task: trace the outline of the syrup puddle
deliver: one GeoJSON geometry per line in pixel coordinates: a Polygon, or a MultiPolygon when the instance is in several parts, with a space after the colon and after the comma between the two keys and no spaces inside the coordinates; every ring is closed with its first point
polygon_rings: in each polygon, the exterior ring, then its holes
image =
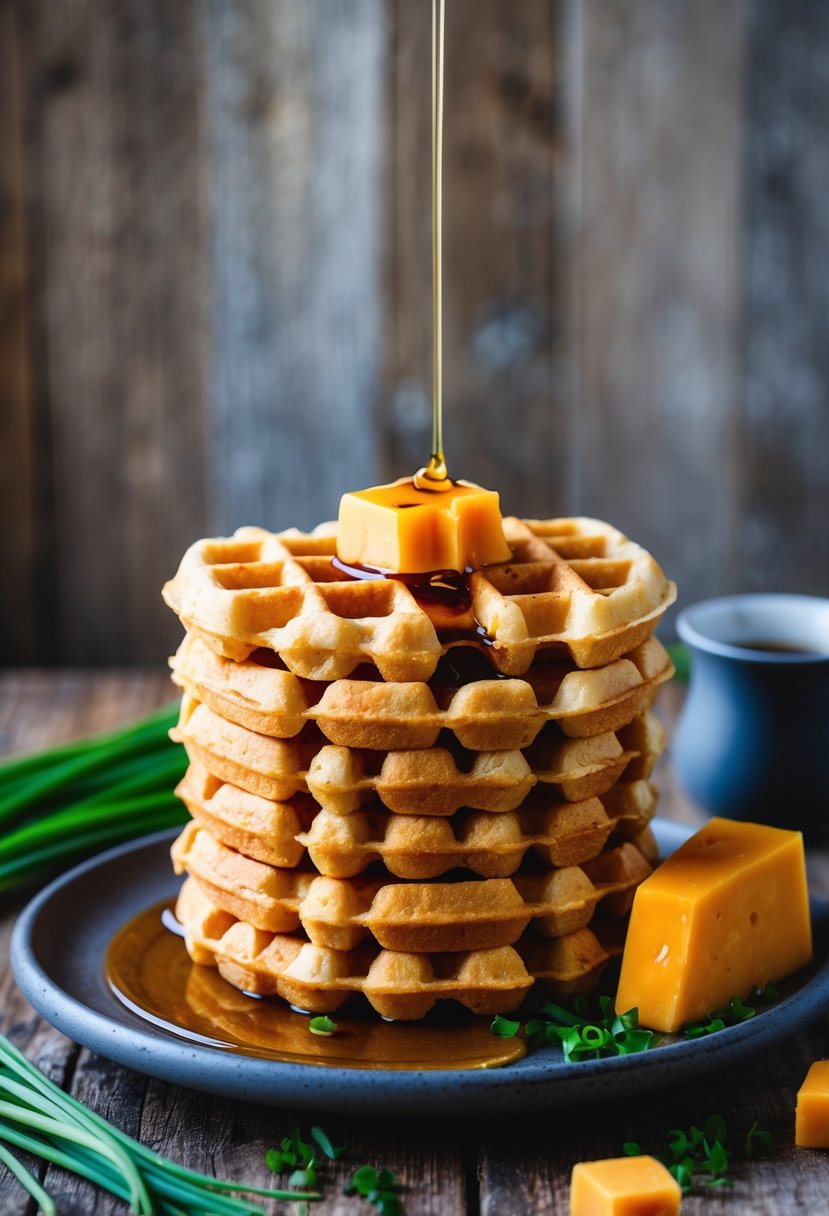
{"type": "Polygon", "coordinates": [[[227,1052],[279,1061],[337,1067],[396,1070],[477,1069],[499,1067],[525,1055],[523,1039],[500,1039],[489,1034],[490,1017],[476,1017],[459,1007],[438,1008],[418,1023],[385,1023],[372,1011],[351,1011],[347,1006],[332,1015],[338,1030],[328,1038],[311,1034],[308,1016],[290,1009],[283,1001],[244,994],[226,982],[215,969],[194,964],[189,958],[170,905],[162,902],[146,910],[124,925],[113,937],[105,958],[105,977],[115,997],[137,1017],[184,1040],[227,1052]]]}

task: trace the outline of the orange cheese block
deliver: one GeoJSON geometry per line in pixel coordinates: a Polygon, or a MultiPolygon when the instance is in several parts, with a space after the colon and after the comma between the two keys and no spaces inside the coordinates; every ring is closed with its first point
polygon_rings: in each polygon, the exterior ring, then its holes
{"type": "Polygon", "coordinates": [[[337,538],[337,556],[345,563],[401,573],[421,573],[448,570],[459,572],[509,560],[512,555],[504,536],[498,494],[466,482],[453,482],[448,489],[439,492],[416,488],[411,478],[403,478],[397,482],[343,495],[340,505],[337,538]]]}
{"type": "Polygon", "coordinates": [[[795,1144],[802,1147],[819,1148],[829,1148],[829,1059],[825,1059],[812,1064],[797,1096],[795,1138],[795,1144]]]}
{"type": "Polygon", "coordinates": [[[754,986],[780,980],[809,962],[812,953],[810,917],[802,835],[798,832],[714,818],[665,861],[637,888],[625,945],[616,1001],[618,1011],[638,1007],[640,1024],[668,1033],[728,1002],[737,993],[744,999],[754,986]]]}
{"type": "Polygon", "coordinates": [[[680,1210],[681,1188],[663,1164],[649,1156],[638,1156],[602,1160],[575,1165],[572,1172],[570,1198],[570,1216],[677,1216],[680,1210]]]}

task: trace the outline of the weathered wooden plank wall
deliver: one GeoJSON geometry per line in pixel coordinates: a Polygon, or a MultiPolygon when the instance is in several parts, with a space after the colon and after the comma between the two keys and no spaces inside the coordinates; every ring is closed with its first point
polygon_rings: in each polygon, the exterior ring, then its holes
{"type": "MultiPolygon", "coordinates": [[[[178,633],[156,592],[190,538],[252,522],[306,527],[333,513],[342,490],[410,470],[429,448],[429,0],[53,0],[0,0],[0,509],[5,537],[0,662],[158,660],[178,633]]],[[[445,347],[448,451],[455,471],[498,487],[509,510],[531,514],[582,512],[606,516],[653,549],[678,580],[685,601],[741,587],[829,592],[829,359],[827,355],[829,138],[829,12],[818,0],[640,0],[448,1],[447,55],[445,347]]]]}
{"type": "Polygon", "coordinates": [[[156,656],[171,635],[152,591],[167,574],[176,554],[203,525],[205,513],[206,288],[201,101],[202,58],[197,7],[187,4],[36,0],[10,6],[18,35],[25,141],[24,178],[30,260],[29,297],[37,485],[51,507],[47,519],[42,505],[36,516],[42,548],[37,549],[36,657],[91,663],[156,656]]]}
{"type": "Polygon", "coordinates": [[[0,522],[5,536],[3,587],[0,597],[0,634],[4,639],[4,653],[16,656],[19,662],[29,662],[36,656],[33,617],[35,550],[32,405],[31,380],[29,375],[26,294],[26,260],[23,215],[23,134],[18,50],[12,9],[6,4],[0,6],[0,408],[0,522]]]}
{"type": "Polygon", "coordinates": [[[740,90],[744,15],[743,5],[707,0],[631,4],[587,5],[584,17],[581,143],[583,164],[582,225],[578,253],[581,274],[580,379],[580,508],[613,521],[663,558],[693,598],[718,593],[728,580],[730,519],[737,462],[728,440],[738,402],[736,377],[739,313],[740,90]]]}
{"type": "Polygon", "coordinates": [[[735,580],[749,590],[795,586],[806,592],[829,593],[829,208],[829,5],[809,0],[757,0],[753,6],[747,77],[748,112],[745,127],[742,312],[744,338],[740,368],[741,392],[735,439],[741,454],[735,528],[735,580]]]}
{"type": "Polygon", "coordinates": [[[387,19],[382,0],[297,4],[292,0],[269,0],[240,4],[217,0],[202,9],[205,51],[205,113],[212,234],[207,256],[212,280],[212,347],[210,353],[209,527],[222,531],[253,520],[277,528],[293,525],[308,528],[335,513],[347,479],[367,485],[377,470],[377,441],[373,415],[377,407],[381,299],[383,104],[387,19]]]}

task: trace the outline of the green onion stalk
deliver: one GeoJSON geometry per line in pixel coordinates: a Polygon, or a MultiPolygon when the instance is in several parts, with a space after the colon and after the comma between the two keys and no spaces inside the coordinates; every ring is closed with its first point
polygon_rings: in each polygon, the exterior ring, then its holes
{"type": "Polygon", "coordinates": [[[11,758],[0,765],[0,895],[9,895],[95,852],[142,835],[181,824],[188,818],[185,809],[173,792],[187,765],[184,751],[168,737],[176,718],[176,706],[167,706],[137,722],[107,734],[54,747],[32,755],[11,758]]]}
{"type": "Polygon", "coordinates": [[[263,1211],[249,1200],[233,1196],[232,1192],[287,1201],[315,1201],[322,1197],[317,1191],[261,1188],[211,1178],[174,1163],[145,1147],[78,1102],[43,1075],[7,1039],[0,1035],[0,1159],[36,1202],[44,1216],[56,1216],[55,1201],[41,1183],[10,1151],[10,1145],[81,1177],[126,1201],[135,1216],[200,1216],[207,1211],[218,1216],[250,1216],[263,1211]]]}

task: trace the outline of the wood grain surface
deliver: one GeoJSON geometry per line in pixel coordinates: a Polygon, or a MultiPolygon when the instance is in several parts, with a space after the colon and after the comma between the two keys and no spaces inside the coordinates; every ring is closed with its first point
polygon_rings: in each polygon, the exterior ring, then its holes
{"type": "MultiPolygon", "coordinates": [[[[190,540],[250,523],[307,528],[335,514],[341,492],[410,472],[428,456],[430,427],[429,0],[0,0],[0,524],[5,538],[0,663],[157,662],[169,651],[177,626],[157,594],[190,540]]],[[[448,3],[445,156],[445,355],[448,458],[453,471],[498,488],[507,511],[540,516],[579,513],[608,518],[652,550],[679,585],[684,602],[743,588],[829,593],[829,430],[827,349],[829,9],[813,0],[521,0],[452,0],[448,3]]]]}
{"type": "MultiPolygon", "coordinates": [[[[701,1080],[644,1096],[529,1117],[412,1120],[314,1114],[302,1115],[302,1127],[318,1121],[337,1143],[347,1143],[349,1156],[324,1171],[324,1201],[311,1209],[322,1216],[359,1216],[374,1209],[340,1193],[352,1170],[365,1162],[393,1169],[404,1184],[405,1216],[567,1216],[569,1173],[574,1161],[620,1154],[623,1141],[634,1138],[648,1150],[659,1151],[670,1128],[699,1123],[711,1112],[724,1115],[735,1147],[734,1191],[694,1195],[682,1202],[685,1216],[817,1216],[827,1210],[829,1154],[793,1148],[793,1098],[811,1060],[829,1055],[829,1014],[810,1031],[739,1068],[724,1069],[701,1080]],[[741,1159],[740,1139],[756,1119],[774,1135],[769,1156],[750,1164],[741,1159]]],[[[8,943],[17,908],[6,906],[0,920],[0,1028],[53,1080],[120,1127],[162,1153],[206,1173],[268,1186],[273,1181],[264,1164],[265,1151],[299,1122],[291,1112],[215,1098],[146,1078],[72,1044],[38,1017],[19,994],[8,967],[8,943]]],[[[118,724],[170,700],[170,685],[163,671],[11,672],[0,676],[0,752],[24,751],[118,724]]],[[[63,1216],[124,1216],[126,1205],[57,1170],[48,1169],[45,1179],[63,1216]]],[[[667,757],[657,771],[662,813],[690,823],[701,816],[677,786],[667,757]]],[[[0,1210],[4,1216],[34,1216],[33,1207],[0,1166],[0,1210]]],[[[812,888],[829,896],[829,850],[810,854],[812,888]]],[[[682,689],[669,685],[659,701],[670,726],[682,701],[682,689]]],[[[275,1205],[269,1211],[291,1212],[291,1205],[275,1205]]]]}

